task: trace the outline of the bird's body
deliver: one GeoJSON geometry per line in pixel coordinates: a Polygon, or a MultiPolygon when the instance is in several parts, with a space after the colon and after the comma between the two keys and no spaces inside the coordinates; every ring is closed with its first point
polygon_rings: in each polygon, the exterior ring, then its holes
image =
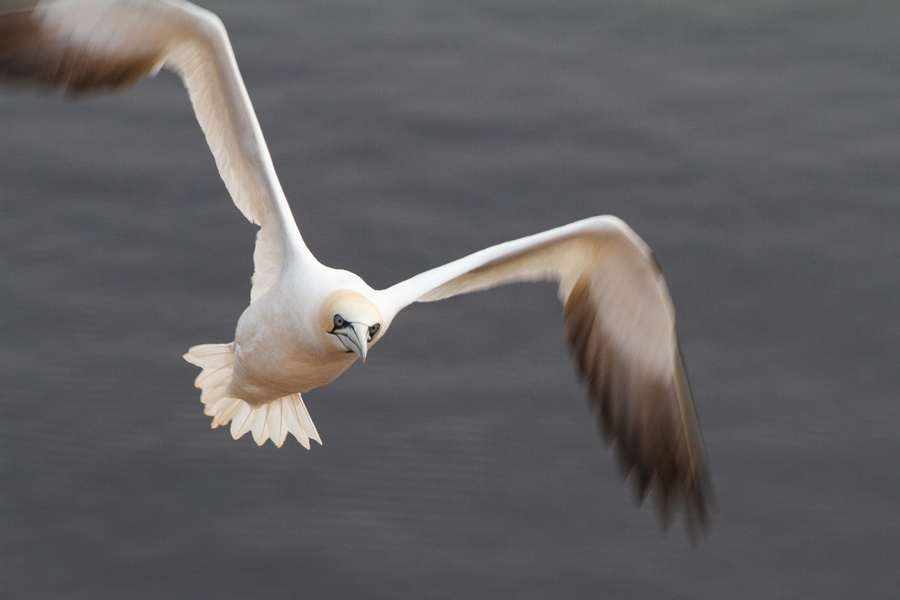
{"type": "Polygon", "coordinates": [[[195,346],[184,357],[204,369],[195,381],[214,427],[229,423],[235,439],[250,431],[259,445],[270,439],[280,447],[290,432],[305,446],[319,437],[300,395],[331,382],[366,353],[384,335],[399,312],[413,302],[435,300],[517,281],[556,280],[566,316],[566,335],[604,431],[628,471],[634,471],[641,496],[654,488],[666,523],[674,505],[683,504],[689,522],[705,524],[707,483],[703,450],[677,345],[672,304],[664,281],[648,247],[626,224],[612,216],[594,217],[485,249],[382,290],[374,290],[355,274],[323,266],[306,247],[277,178],[223,25],[215,15],[180,0],[63,0],[37,3],[0,1],[0,75],[75,92],[123,87],[165,66],[181,75],[222,177],[236,205],[249,220],[260,225],[255,251],[251,303],[238,320],[233,343],[195,346]]]}
{"type": "Polygon", "coordinates": [[[230,387],[236,396],[252,404],[258,405],[292,393],[304,393],[314,388],[326,385],[343,373],[359,357],[351,351],[337,345],[321,335],[318,316],[319,310],[309,310],[310,307],[322,307],[330,295],[339,290],[352,290],[363,295],[373,295],[373,290],[354,274],[317,265],[311,269],[288,265],[283,275],[268,293],[247,308],[238,321],[235,333],[235,376],[230,387]]]}

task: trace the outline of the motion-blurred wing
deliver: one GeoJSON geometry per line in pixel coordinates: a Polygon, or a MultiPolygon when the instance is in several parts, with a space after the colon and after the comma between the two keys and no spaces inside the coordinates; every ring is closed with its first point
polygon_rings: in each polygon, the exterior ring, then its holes
{"type": "Polygon", "coordinates": [[[0,0],[0,77],[38,83],[50,89],[62,89],[70,93],[124,88],[165,66],[181,76],[222,177],[236,205],[249,220],[260,225],[254,257],[255,270],[251,300],[257,299],[269,288],[281,272],[287,243],[303,243],[276,175],[263,136],[238,69],[224,26],[214,14],[188,3],[175,0],[65,0],[26,3],[21,0],[0,0]]]}
{"type": "Polygon", "coordinates": [[[552,280],[559,282],[559,295],[565,307],[566,335],[606,438],[613,443],[626,474],[633,472],[641,500],[651,490],[657,500],[665,527],[679,504],[684,508],[689,531],[705,528],[708,518],[709,491],[703,447],[676,339],[674,309],[663,278],[646,244],[619,219],[607,216],[588,219],[529,237],[497,245],[412,278],[384,291],[385,299],[396,311],[415,301],[431,301],[518,281],[552,280]]]}

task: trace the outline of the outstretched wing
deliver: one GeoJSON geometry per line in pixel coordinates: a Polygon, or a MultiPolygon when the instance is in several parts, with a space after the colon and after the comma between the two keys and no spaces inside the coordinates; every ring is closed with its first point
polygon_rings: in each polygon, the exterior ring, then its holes
{"type": "Polygon", "coordinates": [[[255,270],[250,301],[258,299],[275,281],[283,268],[285,253],[296,248],[306,251],[280,185],[225,30],[218,16],[180,0],[66,0],[35,2],[20,0],[0,0],[0,77],[38,83],[50,89],[61,89],[73,94],[123,88],[165,67],[178,73],[186,85],[192,104],[222,177],[237,207],[251,222],[261,225],[254,255],[255,270]]]}
{"type": "Polygon", "coordinates": [[[606,439],[613,443],[625,474],[633,473],[640,499],[652,492],[658,503],[664,526],[668,526],[677,507],[683,506],[689,531],[704,530],[708,520],[709,487],[703,447],[677,343],[673,307],[665,282],[647,245],[622,220],[610,216],[592,218],[483,250],[400,283],[382,292],[386,303],[396,312],[414,301],[432,301],[513,282],[548,280],[557,281],[566,319],[566,336],[606,439]]]}

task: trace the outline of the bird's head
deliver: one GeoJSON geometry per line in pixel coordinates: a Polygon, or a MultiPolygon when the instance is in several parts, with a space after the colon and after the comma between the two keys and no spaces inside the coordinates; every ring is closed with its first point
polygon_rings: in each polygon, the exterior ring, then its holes
{"type": "Polygon", "coordinates": [[[335,349],[355,353],[365,363],[368,348],[383,332],[383,318],[377,307],[363,295],[352,290],[344,289],[330,294],[323,303],[320,313],[320,322],[322,329],[330,340],[335,349]]]}

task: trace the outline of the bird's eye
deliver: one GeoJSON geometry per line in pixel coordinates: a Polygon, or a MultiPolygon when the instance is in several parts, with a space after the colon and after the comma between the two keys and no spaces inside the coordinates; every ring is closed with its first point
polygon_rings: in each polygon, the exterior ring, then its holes
{"type": "Polygon", "coordinates": [[[334,325],[336,328],[340,328],[344,326],[345,324],[345,320],[339,315],[335,315],[333,321],[334,325]]]}
{"type": "Polygon", "coordinates": [[[368,332],[369,336],[369,340],[371,340],[377,334],[380,329],[380,324],[375,324],[369,327],[368,332]]]}

